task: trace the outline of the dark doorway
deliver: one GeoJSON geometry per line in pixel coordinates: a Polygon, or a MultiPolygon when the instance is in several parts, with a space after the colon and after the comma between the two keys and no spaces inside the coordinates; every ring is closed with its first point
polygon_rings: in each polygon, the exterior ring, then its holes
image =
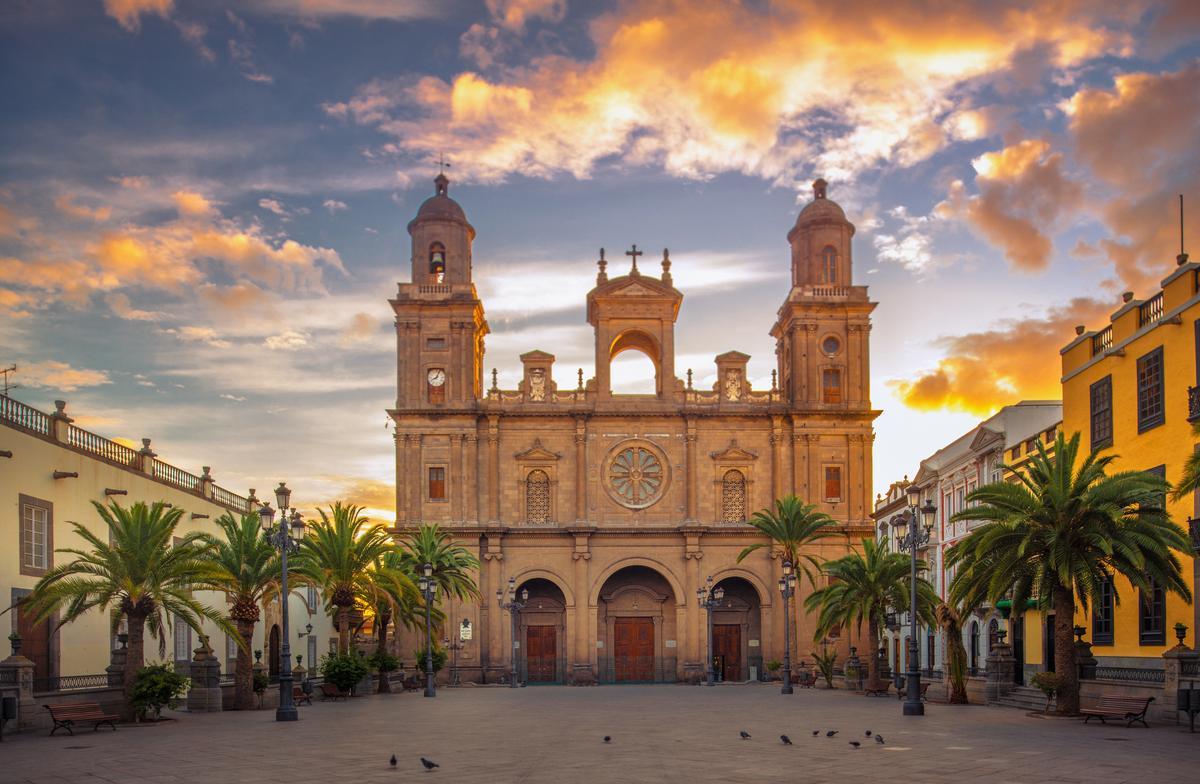
{"type": "Polygon", "coordinates": [[[53,677],[52,666],[53,662],[50,643],[50,631],[53,619],[35,625],[32,620],[32,615],[26,613],[18,604],[17,615],[17,632],[21,639],[21,647],[20,654],[34,662],[33,678],[36,682],[53,677]]]}
{"type": "Polygon", "coordinates": [[[654,680],[654,624],[651,618],[628,617],[614,619],[614,650],[615,680],[619,682],[650,682],[654,680]]]}
{"type": "Polygon", "coordinates": [[[273,681],[277,681],[279,677],[280,667],[280,629],[278,625],[273,625],[269,634],[268,657],[268,672],[269,678],[273,681]]]}
{"type": "Polygon", "coordinates": [[[713,645],[715,674],[721,681],[734,681],[743,680],[741,662],[741,627],[737,625],[722,625],[713,626],[713,645]]]}
{"type": "Polygon", "coordinates": [[[557,664],[556,626],[543,625],[541,626],[527,626],[526,634],[527,680],[531,683],[552,683],[557,681],[557,664]]]}
{"type": "Polygon", "coordinates": [[[1044,659],[1043,657],[1045,671],[1055,671],[1055,655],[1054,632],[1055,615],[1052,613],[1045,615],[1045,625],[1043,637],[1044,659]]]}
{"type": "Polygon", "coordinates": [[[1025,649],[1024,616],[1013,616],[1010,622],[1012,637],[1012,643],[1015,661],[1014,672],[1014,682],[1018,685],[1024,685],[1025,681],[1024,675],[1025,659],[1025,649]]]}

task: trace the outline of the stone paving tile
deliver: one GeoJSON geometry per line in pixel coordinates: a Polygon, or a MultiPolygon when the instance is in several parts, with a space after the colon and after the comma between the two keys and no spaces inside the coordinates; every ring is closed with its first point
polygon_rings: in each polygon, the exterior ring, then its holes
{"type": "Polygon", "coordinates": [[[898,701],[871,700],[841,692],[802,690],[787,698],[769,686],[612,686],[584,689],[564,687],[443,689],[435,700],[412,694],[383,695],[302,708],[299,723],[275,723],[272,711],[214,714],[172,714],[178,720],[161,726],[49,738],[42,734],[7,735],[0,749],[0,782],[13,784],[233,782],[248,784],[324,782],[425,782],[545,784],[655,782],[792,782],[844,784],[849,780],[974,784],[1196,780],[1200,764],[1200,737],[1173,725],[1129,729],[1033,719],[1014,709],[929,705],[925,718],[904,718],[898,701]],[[443,764],[434,774],[425,774],[417,761],[422,754],[443,764]],[[864,737],[867,728],[887,738],[883,747],[864,737]],[[386,762],[392,752],[402,761],[395,771],[386,762]],[[787,748],[777,737],[786,732],[796,745],[787,748]],[[754,736],[745,742],[737,736],[742,728],[754,736]],[[832,727],[841,730],[833,739],[823,736],[832,727]],[[859,740],[864,746],[854,751],[848,741],[859,740]],[[615,738],[609,746],[601,742],[605,733],[615,738]]]}

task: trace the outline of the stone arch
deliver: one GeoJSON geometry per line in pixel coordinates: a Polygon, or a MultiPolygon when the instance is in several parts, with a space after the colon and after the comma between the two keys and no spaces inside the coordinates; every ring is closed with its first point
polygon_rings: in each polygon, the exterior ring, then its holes
{"type": "Polygon", "coordinates": [[[601,683],[668,682],[678,679],[679,654],[678,635],[683,628],[680,618],[686,608],[677,597],[682,597],[682,592],[670,572],[651,559],[625,559],[609,569],[600,584],[595,613],[598,677],[601,683]]]}
{"type": "MultiPolygon", "coordinates": [[[[613,364],[619,355],[628,351],[634,351],[646,358],[650,363],[653,369],[653,394],[659,395],[663,394],[662,349],[658,339],[645,330],[634,328],[630,328],[619,333],[610,344],[607,361],[609,369],[609,377],[611,382],[613,364]]],[[[634,394],[647,394],[643,390],[634,394]]]]}
{"type": "Polygon", "coordinates": [[[607,580],[618,571],[631,566],[643,566],[658,572],[672,589],[674,601],[679,605],[686,606],[687,597],[681,583],[672,570],[660,561],[650,558],[634,556],[615,561],[603,570],[591,586],[588,598],[589,606],[597,607],[600,594],[607,580]]]}
{"type": "Polygon", "coordinates": [[[772,606],[774,594],[763,580],[757,575],[750,571],[740,567],[732,566],[720,569],[712,574],[714,586],[727,578],[734,577],[741,578],[750,584],[756,591],[760,605],[765,608],[772,606]]]}
{"type": "Polygon", "coordinates": [[[763,632],[762,619],[764,588],[758,580],[740,570],[728,569],[722,573],[713,575],[714,586],[722,586],[724,593],[722,599],[712,611],[713,651],[713,666],[717,679],[723,681],[744,681],[763,676],[763,632]]]}
{"type": "Polygon", "coordinates": [[[523,582],[535,579],[544,579],[554,584],[562,592],[568,609],[573,608],[575,604],[574,597],[567,581],[553,571],[541,568],[529,568],[516,572],[513,576],[518,592],[523,582]]]}

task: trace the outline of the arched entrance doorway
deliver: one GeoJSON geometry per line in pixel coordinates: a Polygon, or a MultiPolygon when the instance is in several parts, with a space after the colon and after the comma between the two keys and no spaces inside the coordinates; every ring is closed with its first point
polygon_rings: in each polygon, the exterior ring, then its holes
{"type": "Polygon", "coordinates": [[[713,612],[713,670],[717,681],[744,681],[759,677],[763,671],[761,636],[760,602],[757,592],[749,582],[739,577],[728,577],[716,583],[725,590],[721,604],[713,612]]]}
{"type": "Polygon", "coordinates": [[[665,578],[652,568],[638,565],[623,568],[611,575],[601,588],[598,600],[598,676],[602,683],[631,683],[676,681],[677,650],[676,605],[673,590],[665,578]]]}
{"type": "Polygon", "coordinates": [[[277,681],[279,677],[280,667],[280,627],[277,625],[273,625],[269,633],[268,652],[268,674],[271,681],[277,681]]]}
{"type": "Polygon", "coordinates": [[[518,639],[522,644],[524,654],[520,664],[520,672],[525,682],[531,684],[564,683],[566,670],[566,639],[565,618],[566,600],[561,589],[551,581],[540,577],[523,582],[517,589],[518,595],[522,589],[529,590],[529,597],[519,617],[518,639]]]}

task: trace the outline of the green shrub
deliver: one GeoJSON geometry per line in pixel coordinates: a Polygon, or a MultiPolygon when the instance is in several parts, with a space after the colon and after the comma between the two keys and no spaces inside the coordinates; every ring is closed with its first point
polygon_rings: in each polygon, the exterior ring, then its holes
{"type": "Polygon", "coordinates": [[[261,695],[265,692],[269,685],[269,677],[265,671],[255,671],[253,675],[252,689],[254,693],[261,695]]]}
{"type": "MultiPolygon", "coordinates": [[[[434,644],[432,655],[434,672],[437,673],[445,666],[448,658],[448,652],[440,646],[434,644]]],[[[416,650],[415,655],[417,659],[417,666],[422,673],[426,672],[426,648],[423,646],[416,650]]]]}
{"type": "Polygon", "coordinates": [[[186,695],[191,685],[190,679],[175,671],[173,663],[150,664],[139,670],[136,676],[132,692],[132,706],[140,717],[151,713],[155,719],[160,717],[161,711],[164,707],[175,708],[186,695]]]}
{"type": "Polygon", "coordinates": [[[356,686],[369,672],[368,666],[365,659],[353,654],[331,654],[326,655],[322,660],[320,667],[324,679],[343,691],[348,692],[356,686]]]}
{"type": "Polygon", "coordinates": [[[777,659],[771,659],[766,662],[765,665],[768,671],[773,673],[779,670],[782,666],[782,662],[777,659]]]}
{"type": "Polygon", "coordinates": [[[380,673],[386,673],[398,670],[400,665],[399,657],[389,654],[386,650],[378,650],[367,658],[367,663],[371,668],[380,673]]]}
{"type": "Polygon", "coordinates": [[[835,649],[831,649],[824,653],[811,652],[816,664],[816,666],[829,688],[833,688],[834,669],[837,661],[837,653],[835,649]]]}
{"type": "Polygon", "coordinates": [[[1047,699],[1045,710],[1048,714],[1053,699],[1055,695],[1062,687],[1064,683],[1064,678],[1053,671],[1038,672],[1032,677],[1031,682],[1033,686],[1043,691],[1047,699]]]}

